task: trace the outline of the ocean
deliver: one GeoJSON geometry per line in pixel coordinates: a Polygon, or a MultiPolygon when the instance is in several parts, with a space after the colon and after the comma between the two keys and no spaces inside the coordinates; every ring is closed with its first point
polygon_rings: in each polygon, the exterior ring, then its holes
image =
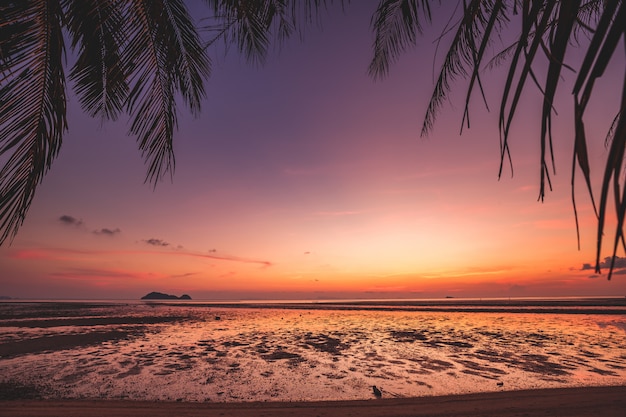
{"type": "Polygon", "coordinates": [[[158,401],[192,401],[207,402],[349,400],[374,398],[373,385],[382,391],[382,397],[408,397],[556,387],[626,385],[626,298],[565,299],[437,300],[382,300],[307,302],[248,302],[27,301],[0,302],[0,399],[31,398],[62,399],[124,399],[158,401]]]}

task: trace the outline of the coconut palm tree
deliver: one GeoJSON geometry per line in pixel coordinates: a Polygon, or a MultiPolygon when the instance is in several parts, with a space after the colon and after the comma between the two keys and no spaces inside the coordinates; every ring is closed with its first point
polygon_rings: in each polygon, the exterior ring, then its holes
{"type": "MultiPolygon", "coordinates": [[[[550,188],[550,172],[553,166],[551,123],[555,96],[564,69],[575,71],[577,76],[573,90],[575,128],[572,173],[572,203],[576,214],[576,203],[574,197],[575,176],[578,168],[582,174],[598,219],[596,269],[599,274],[605,222],[609,208],[609,193],[612,189],[617,221],[608,278],[610,279],[620,241],[626,250],[626,241],[623,230],[626,214],[626,182],[620,177],[623,170],[626,142],[626,79],[622,86],[622,100],[611,126],[607,126],[609,150],[600,192],[599,205],[595,204],[587,152],[588,142],[584,124],[586,107],[592,94],[595,81],[601,77],[618,49],[620,38],[626,44],[626,3],[620,0],[465,0],[456,5],[461,9],[456,23],[452,22],[442,31],[451,34],[452,40],[442,65],[423,123],[422,134],[427,134],[432,129],[436,116],[450,89],[452,81],[460,77],[469,79],[462,122],[469,126],[469,102],[476,85],[484,97],[480,74],[485,65],[508,63],[508,72],[499,111],[499,127],[501,143],[500,176],[504,164],[510,157],[508,140],[522,91],[529,83],[536,84],[543,96],[541,124],[538,133],[541,151],[539,163],[540,173],[539,199],[543,200],[547,187],[550,188]],[[503,30],[510,31],[517,29],[515,42],[495,56],[487,57],[487,49],[503,30]],[[566,64],[564,60],[569,47],[577,45],[580,36],[587,36],[589,40],[583,60],[573,67],[566,64]],[[533,71],[533,65],[543,58],[548,62],[547,76],[542,82],[533,71]]],[[[376,78],[385,76],[389,71],[390,65],[403,53],[415,45],[424,23],[431,21],[432,8],[443,3],[425,0],[381,0],[371,23],[375,32],[374,55],[369,68],[370,74],[376,78]]]]}
{"type": "MultiPolygon", "coordinates": [[[[155,184],[174,169],[173,137],[177,124],[177,97],[195,114],[199,114],[202,100],[205,95],[204,81],[210,72],[210,61],[206,53],[206,43],[200,38],[198,25],[191,18],[184,0],[3,0],[0,4],[0,161],[4,164],[0,171],[0,244],[16,234],[26,215],[37,188],[59,152],[67,125],[66,38],[76,55],[68,74],[82,107],[90,116],[113,121],[123,112],[131,117],[129,134],[135,136],[147,166],[146,181],[155,184]]],[[[327,0],[205,0],[211,12],[210,43],[219,39],[235,45],[253,61],[262,61],[270,44],[301,32],[299,22],[308,23],[316,20],[317,12],[325,8],[327,0]]]]}
{"type": "Polygon", "coordinates": [[[204,94],[203,78],[209,74],[210,64],[195,26],[182,0],[18,0],[1,2],[0,10],[0,152],[4,165],[0,171],[0,242],[15,234],[23,221],[37,188],[59,151],[64,133],[67,129],[66,112],[67,92],[65,60],[67,38],[76,52],[76,59],[69,71],[69,78],[84,110],[92,116],[115,120],[121,112],[128,112],[131,118],[130,133],[135,136],[148,166],[147,181],[154,183],[174,168],[173,135],[177,122],[177,95],[193,113],[198,113],[204,94]]]}

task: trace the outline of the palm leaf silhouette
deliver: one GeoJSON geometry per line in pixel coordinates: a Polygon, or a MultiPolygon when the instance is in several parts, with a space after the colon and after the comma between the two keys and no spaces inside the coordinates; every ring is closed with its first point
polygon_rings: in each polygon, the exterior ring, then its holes
{"type": "MultiPolygon", "coordinates": [[[[623,2],[614,1],[607,4],[600,19],[595,33],[583,62],[574,87],[574,93],[576,97],[576,121],[577,129],[576,133],[580,145],[575,148],[575,157],[580,159],[580,155],[584,153],[583,145],[586,139],[584,129],[583,118],[586,106],[592,94],[595,81],[602,76],[616,49],[620,38],[626,34],[626,7],[623,2]]],[[[626,120],[624,116],[626,107],[626,77],[622,86],[622,96],[619,113],[611,128],[612,140],[604,173],[600,196],[597,247],[596,254],[596,271],[600,273],[600,261],[608,201],[609,188],[613,185],[615,207],[617,219],[617,226],[613,244],[611,264],[609,270],[609,280],[612,274],[619,241],[624,239],[623,229],[626,212],[626,182],[620,186],[620,180],[626,143],[626,120]]],[[[584,173],[588,168],[584,163],[580,166],[584,173]]],[[[588,174],[585,178],[589,184],[588,174]]]]}
{"type": "Polygon", "coordinates": [[[382,0],[379,5],[371,21],[375,33],[374,50],[374,57],[369,66],[369,74],[375,78],[382,78],[389,73],[390,65],[394,62],[410,47],[415,45],[419,34],[423,32],[423,19],[428,21],[432,18],[429,0],[416,1],[406,0],[382,0]]]}
{"type": "Polygon", "coordinates": [[[7,161],[0,171],[0,242],[10,236],[14,236],[22,222],[33,199],[35,191],[59,150],[63,133],[67,127],[66,117],[65,78],[62,63],[64,46],[60,23],[62,13],[60,1],[33,1],[29,2],[4,3],[0,12],[0,37],[8,42],[3,44],[0,65],[0,156],[7,156],[7,161]]]}
{"type": "Polygon", "coordinates": [[[85,0],[69,2],[66,11],[67,24],[72,35],[72,47],[78,50],[78,58],[69,76],[75,82],[75,90],[80,99],[81,105],[92,117],[98,117],[115,120],[124,109],[129,90],[127,81],[128,69],[124,64],[121,56],[122,48],[125,42],[124,25],[122,10],[117,6],[119,0],[85,0]]]}
{"type": "Polygon", "coordinates": [[[139,146],[148,164],[147,181],[154,183],[174,168],[173,138],[177,117],[176,97],[180,98],[194,114],[199,114],[201,101],[205,94],[203,79],[209,75],[210,63],[194,24],[182,0],[26,0],[0,3],[0,146],[0,156],[7,160],[0,172],[0,243],[15,235],[29,208],[36,189],[58,153],[66,128],[66,90],[63,59],[65,50],[62,31],[66,29],[78,56],[70,72],[81,105],[91,116],[115,120],[122,111],[131,114],[130,132],[138,137],[139,146]]]}
{"type": "Polygon", "coordinates": [[[138,136],[139,147],[148,164],[148,171],[146,179],[154,184],[166,173],[174,170],[173,134],[177,124],[176,93],[179,92],[192,111],[198,111],[200,107],[200,98],[205,94],[202,78],[208,74],[209,66],[200,41],[181,0],[163,0],[159,1],[133,0],[126,19],[127,46],[124,51],[124,58],[130,67],[130,88],[128,110],[132,117],[130,133],[138,136]]]}
{"type": "Polygon", "coordinates": [[[211,23],[204,28],[212,34],[209,45],[221,39],[227,47],[234,44],[238,49],[248,60],[254,63],[263,63],[272,44],[280,44],[293,35],[297,34],[302,37],[307,26],[315,22],[320,24],[320,13],[328,8],[329,4],[338,3],[343,5],[350,0],[251,0],[246,1],[234,0],[205,0],[212,11],[211,23]]]}
{"type": "MultiPolygon", "coordinates": [[[[610,189],[614,200],[617,223],[612,250],[614,263],[620,241],[626,246],[623,228],[626,218],[626,183],[622,184],[620,179],[626,143],[626,79],[622,86],[622,100],[618,114],[607,135],[611,142],[600,193],[600,203],[597,209],[591,182],[591,170],[588,157],[584,120],[585,109],[593,90],[595,80],[602,76],[618,45],[618,40],[626,34],[626,12],[623,0],[556,1],[524,0],[500,1],[496,0],[467,0],[462,2],[463,12],[444,62],[425,116],[422,133],[426,134],[432,129],[437,113],[451,88],[450,82],[458,77],[470,78],[463,119],[469,126],[468,107],[474,84],[478,83],[482,93],[479,71],[485,58],[484,51],[490,39],[504,28],[510,28],[513,21],[520,23],[520,31],[515,42],[493,57],[487,66],[508,64],[508,72],[500,104],[499,121],[501,144],[500,176],[507,157],[510,163],[509,139],[518,104],[528,79],[534,82],[543,96],[541,123],[539,132],[540,152],[539,200],[544,200],[546,188],[551,188],[550,167],[554,167],[551,130],[553,107],[563,68],[573,69],[564,62],[568,46],[578,43],[579,36],[591,34],[591,41],[586,49],[586,55],[580,65],[574,91],[575,122],[574,151],[572,169],[572,200],[578,234],[578,217],[574,193],[577,168],[581,170],[593,206],[598,216],[598,231],[596,257],[596,271],[600,272],[602,246],[610,189]],[[545,82],[539,81],[533,70],[533,65],[542,56],[549,62],[545,82]]],[[[417,0],[380,0],[378,15],[373,21],[376,38],[370,72],[375,76],[386,75],[390,63],[415,43],[415,36],[421,32],[421,25],[416,24],[416,15],[430,20],[431,10],[428,2],[417,0]]],[[[612,262],[608,276],[610,280],[614,264],[612,262]]]]}

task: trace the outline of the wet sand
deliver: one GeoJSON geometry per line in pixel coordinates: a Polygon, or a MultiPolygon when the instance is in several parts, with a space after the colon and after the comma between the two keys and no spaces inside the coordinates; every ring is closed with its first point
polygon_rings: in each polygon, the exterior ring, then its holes
{"type": "Polygon", "coordinates": [[[24,400],[75,401],[131,401],[194,404],[273,402],[300,402],[374,400],[372,384],[382,389],[384,399],[431,398],[448,395],[590,386],[626,386],[626,314],[529,314],[524,310],[514,313],[434,312],[315,309],[230,307],[147,304],[0,303],[0,402],[24,400]]]}
{"type": "Polygon", "coordinates": [[[171,416],[192,417],[196,416],[251,417],[271,416],[282,417],[348,417],[352,416],[365,417],[383,416],[388,417],[428,416],[449,417],[512,417],[535,416],[570,417],[624,417],[626,410],[626,386],[617,386],[516,391],[449,396],[353,401],[307,402],[199,403],[185,402],[91,401],[74,400],[70,401],[0,401],[0,416],[25,417],[108,417],[171,416]]]}

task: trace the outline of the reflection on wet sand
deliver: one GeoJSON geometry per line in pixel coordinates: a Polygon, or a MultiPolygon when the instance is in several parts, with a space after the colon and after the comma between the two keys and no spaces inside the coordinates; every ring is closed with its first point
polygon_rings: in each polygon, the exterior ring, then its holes
{"type": "Polygon", "coordinates": [[[587,385],[626,385],[626,316],[614,314],[573,314],[452,311],[448,312],[313,309],[229,308],[212,306],[158,305],[84,305],[80,308],[35,304],[31,306],[3,306],[0,310],[0,385],[5,397],[84,398],[205,401],[333,400],[373,398],[372,386],[378,386],[386,398],[519,389],[587,385]]]}

